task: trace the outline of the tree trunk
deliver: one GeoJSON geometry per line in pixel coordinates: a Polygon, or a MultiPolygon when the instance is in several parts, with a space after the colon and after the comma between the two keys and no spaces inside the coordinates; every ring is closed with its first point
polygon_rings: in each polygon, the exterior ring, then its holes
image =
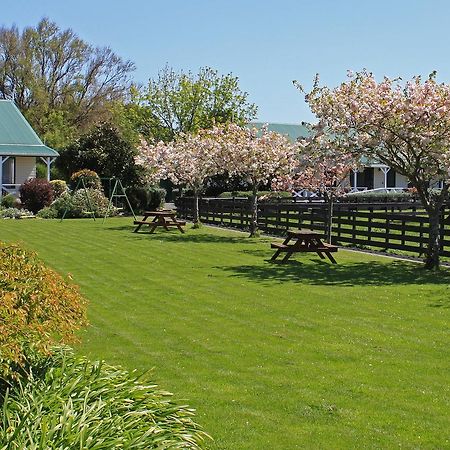
{"type": "Polygon", "coordinates": [[[193,220],[193,228],[200,228],[199,211],[199,194],[198,190],[195,189],[194,192],[194,201],[193,220]]]}
{"type": "Polygon", "coordinates": [[[325,198],[327,202],[327,211],[326,232],[326,240],[330,245],[332,242],[332,233],[333,217],[334,199],[333,195],[331,195],[325,194],[325,198]]]}
{"type": "Polygon", "coordinates": [[[429,270],[438,270],[439,268],[440,234],[440,222],[441,204],[436,204],[433,209],[428,210],[429,220],[429,238],[427,252],[425,262],[425,268],[429,270]]]}
{"type": "Polygon", "coordinates": [[[428,214],[429,222],[429,238],[425,261],[425,268],[429,270],[438,270],[440,262],[439,259],[440,243],[440,219],[442,207],[448,198],[448,192],[449,186],[445,182],[440,193],[434,193],[429,188],[427,183],[414,180],[413,185],[417,190],[420,199],[428,214]]]}
{"type": "Polygon", "coordinates": [[[253,190],[251,200],[251,216],[250,229],[250,233],[249,237],[254,237],[258,236],[258,217],[257,212],[258,208],[257,195],[258,186],[256,185],[257,186],[253,186],[253,190]]]}

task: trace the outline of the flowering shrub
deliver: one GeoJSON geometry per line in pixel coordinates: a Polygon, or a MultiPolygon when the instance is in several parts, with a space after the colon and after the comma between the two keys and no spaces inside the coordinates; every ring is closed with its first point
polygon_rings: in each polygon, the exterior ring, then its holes
{"type": "Polygon", "coordinates": [[[30,357],[33,353],[46,354],[53,343],[69,341],[74,338],[74,332],[86,323],[85,310],[85,302],[74,285],[65,281],[60,275],[43,265],[34,253],[28,251],[15,244],[0,243],[0,378],[17,375],[25,370],[30,357]]]}
{"type": "Polygon", "coordinates": [[[108,206],[109,201],[102,192],[96,189],[92,188],[86,189],[80,189],[76,191],[72,198],[73,203],[73,207],[75,211],[80,211],[80,217],[92,216],[91,212],[94,212],[96,216],[101,216],[105,214],[108,206]]]}
{"type": "MultiPolygon", "coordinates": [[[[57,199],[52,203],[51,208],[55,213],[54,217],[49,212],[45,211],[46,218],[63,217],[64,213],[66,218],[77,218],[92,217],[93,212],[97,218],[105,215],[109,201],[100,190],[89,188],[87,189],[79,189],[72,195],[66,193],[57,199]]],[[[113,215],[117,214],[117,208],[110,206],[109,215],[113,215]]]]}
{"type": "Polygon", "coordinates": [[[20,219],[25,216],[32,216],[31,212],[25,209],[11,208],[7,208],[3,209],[0,209],[0,218],[5,219],[20,219]]]}
{"type": "Polygon", "coordinates": [[[20,197],[23,207],[35,213],[44,207],[50,205],[53,199],[53,192],[52,188],[50,184],[47,180],[41,179],[32,179],[27,181],[21,186],[20,191],[20,197]]]}
{"type": "Polygon", "coordinates": [[[68,188],[67,184],[64,180],[60,180],[57,179],[50,181],[53,193],[53,197],[54,199],[58,198],[66,192],[68,192],[68,188]]]}
{"type": "Polygon", "coordinates": [[[102,190],[101,180],[96,172],[88,169],[83,169],[74,173],[73,173],[70,179],[70,185],[71,189],[75,189],[77,186],[77,184],[79,188],[85,187],[95,189],[102,190]],[[83,179],[84,183],[84,186],[81,183],[78,185],[80,179],[83,179]]]}

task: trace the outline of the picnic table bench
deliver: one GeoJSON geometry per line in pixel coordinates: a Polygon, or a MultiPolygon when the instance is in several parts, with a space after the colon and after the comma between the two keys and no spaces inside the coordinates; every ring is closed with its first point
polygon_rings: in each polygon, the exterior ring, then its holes
{"type": "Polygon", "coordinates": [[[186,221],[181,221],[176,218],[176,212],[171,210],[162,210],[160,211],[148,211],[144,212],[144,216],[142,220],[135,220],[134,224],[138,226],[134,229],[134,233],[138,232],[143,225],[148,225],[150,228],[150,233],[153,233],[158,226],[162,227],[168,231],[170,227],[174,226],[178,228],[182,234],[184,231],[182,227],[186,225],[186,221]],[[148,219],[153,217],[152,221],[148,219]]]}
{"type": "Polygon", "coordinates": [[[306,229],[302,229],[293,231],[288,230],[286,238],[283,243],[271,243],[271,248],[276,249],[275,254],[271,257],[271,261],[276,260],[280,254],[285,252],[286,254],[282,260],[282,262],[287,262],[292,255],[297,252],[313,252],[318,254],[321,259],[325,259],[325,255],[333,264],[338,264],[331,253],[339,251],[337,246],[322,242],[322,234],[306,229]]]}

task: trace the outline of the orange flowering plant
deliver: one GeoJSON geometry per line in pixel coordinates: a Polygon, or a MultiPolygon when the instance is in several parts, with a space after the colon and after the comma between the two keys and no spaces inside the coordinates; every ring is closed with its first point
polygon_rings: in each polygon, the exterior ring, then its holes
{"type": "Polygon", "coordinates": [[[43,264],[34,253],[23,249],[15,244],[0,243],[0,377],[4,378],[17,375],[25,370],[30,357],[37,354],[48,354],[51,346],[59,342],[69,342],[75,339],[74,332],[87,323],[86,316],[86,304],[76,286],[66,281],[57,273],[43,264]]]}

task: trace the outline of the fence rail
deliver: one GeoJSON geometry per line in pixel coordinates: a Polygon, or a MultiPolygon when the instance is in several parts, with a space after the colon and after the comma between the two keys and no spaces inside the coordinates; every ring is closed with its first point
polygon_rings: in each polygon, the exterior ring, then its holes
{"type": "MultiPolygon", "coordinates": [[[[418,203],[407,202],[397,203],[338,203],[334,204],[332,229],[333,243],[374,249],[407,252],[419,256],[423,255],[427,246],[429,225],[427,215],[418,203]]],[[[325,231],[327,220],[327,205],[323,202],[298,202],[281,199],[277,201],[260,202],[258,208],[258,225],[261,231],[275,235],[283,235],[287,229],[307,228],[316,231],[325,231]]],[[[244,229],[248,229],[251,217],[250,204],[249,199],[239,198],[226,199],[212,198],[204,198],[199,201],[200,220],[205,223],[244,229]]],[[[448,206],[442,210],[440,231],[441,237],[441,256],[450,256],[450,219],[448,206]]],[[[179,216],[191,220],[193,213],[193,198],[183,197],[176,201],[179,216]]]]}

